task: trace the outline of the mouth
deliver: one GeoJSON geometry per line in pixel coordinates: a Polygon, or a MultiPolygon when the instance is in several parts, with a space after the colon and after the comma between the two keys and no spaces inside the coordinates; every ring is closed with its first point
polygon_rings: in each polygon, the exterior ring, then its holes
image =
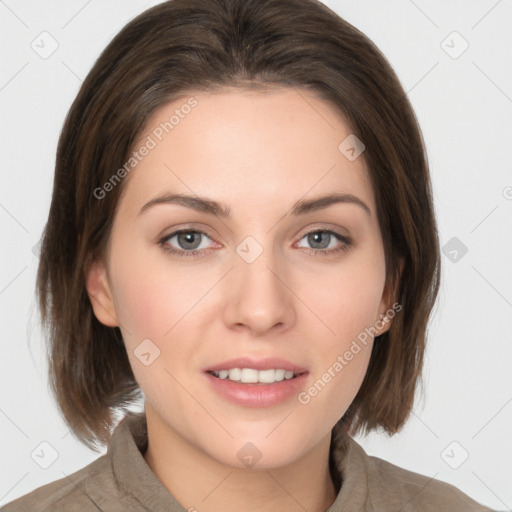
{"type": "Polygon", "coordinates": [[[289,369],[268,367],[261,370],[241,366],[241,367],[218,369],[209,369],[204,371],[208,384],[213,391],[224,399],[238,406],[254,408],[268,408],[291,402],[306,385],[309,372],[300,368],[289,369]]]}
{"type": "Polygon", "coordinates": [[[300,366],[280,357],[268,357],[264,358],[251,356],[241,356],[204,368],[203,371],[211,375],[217,379],[229,382],[234,382],[242,384],[259,384],[263,385],[276,384],[294,379],[308,372],[306,367],[300,366]]]}
{"type": "Polygon", "coordinates": [[[205,372],[221,380],[227,380],[243,384],[254,384],[267,385],[295,379],[301,375],[308,373],[305,371],[297,371],[287,370],[283,368],[271,368],[262,370],[258,370],[253,368],[230,368],[232,369],[210,370],[205,372]]]}

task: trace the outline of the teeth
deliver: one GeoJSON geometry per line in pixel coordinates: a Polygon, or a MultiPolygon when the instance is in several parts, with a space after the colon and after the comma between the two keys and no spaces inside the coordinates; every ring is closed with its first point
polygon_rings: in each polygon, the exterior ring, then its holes
{"type": "Polygon", "coordinates": [[[234,369],[227,370],[213,371],[212,373],[217,377],[223,379],[227,379],[244,383],[265,383],[265,384],[277,382],[284,380],[288,380],[296,376],[294,372],[282,369],[277,369],[257,370],[249,368],[232,368],[234,369]]]}

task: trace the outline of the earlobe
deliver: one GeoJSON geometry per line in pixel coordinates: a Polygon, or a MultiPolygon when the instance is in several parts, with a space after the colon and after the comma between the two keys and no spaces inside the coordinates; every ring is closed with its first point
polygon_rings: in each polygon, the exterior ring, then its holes
{"type": "Polygon", "coordinates": [[[114,327],[119,325],[110,286],[108,281],[105,267],[102,262],[93,262],[88,269],[86,280],[86,286],[88,295],[96,318],[103,324],[107,326],[114,327]]]}
{"type": "Polygon", "coordinates": [[[397,311],[401,311],[401,304],[399,308],[397,303],[397,309],[395,312],[393,306],[396,302],[396,296],[401,278],[404,263],[402,258],[399,261],[399,272],[395,282],[395,286],[392,290],[390,283],[387,283],[382,297],[381,306],[379,309],[379,316],[376,320],[375,328],[378,330],[378,336],[388,331],[392,323],[392,319],[396,314],[397,311]],[[394,313],[392,317],[387,316],[390,309],[394,311],[394,313]]]}

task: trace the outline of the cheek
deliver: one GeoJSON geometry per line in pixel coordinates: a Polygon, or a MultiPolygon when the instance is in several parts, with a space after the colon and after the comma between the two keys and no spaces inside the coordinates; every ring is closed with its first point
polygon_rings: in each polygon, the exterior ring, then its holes
{"type": "MultiPolygon", "coordinates": [[[[136,342],[138,338],[157,338],[162,336],[166,328],[164,324],[165,318],[162,310],[162,306],[168,300],[168,296],[164,296],[163,289],[153,287],[151,280],[145,279],[137,279],[137,275],[131,274],[131,281],[125,280],[116,290],[116,309],[120,322],[131,338],[136,342]]],[[[168,320],[172,319],[170,314],[168,320]]],[[[169,329],[170,325],[166,327],[169,329]]]]}
{"type": "Polygon", "coordinates": [[[136,344],[148,337],[163,348],[175,333],[179,332],[183,327],[201,307],[200,300],[216,281],[212,272],[204,273],[195,272],[192,267],[183,268],[162,256],[146,253],[132,253],[129,258],[119,259],[113,274],[116,312],[127,336],[124,340],[131,345],[136,344]]]}
{"type": "Polygon", "coordinates": [[[376,251],[360,252],[329,271],[321,274],[303,290],[309,307],[322,321],[323,325],[314,320],[324,334],[317,338],[317,349],[314,354],[316,372],[311,380],[312,384],[304,398],[305,403],[309,400],[320,410],[329,410],[332,415],[331,421],[336,421],[341,412],[347,409],[359,390],[366,373],[373,345],[373,335],[371,328],[375,326],[385,281],[385,271],[384,258],[376,247],[376,251]]]}
{"type": "Polygon", "coordinates": [[[138,244],[132,244],[131,250],[122,251],[123,247],[119,242],[116,252],[112,252],[112,261],[117,262],[112,268],[112,276],[115,307],[123,332],[127,336],[125,340],[135,344],[146,338],[159,339],[172,326],[173,296],[176,306],[179,294],[173,285],[171,275],[162,271],[144,252],[132,249],[138,244]]]}
{"type": "Polygon", "coordinates": [[[324,272],[317,273],[314,279],[301,285],[306,302],[314,314],[321,319],[327,328],[326,332],[336,345],[350,339],[366,328],[374,325],[382,298],[385,279],[385,268],[382,261],[370,254],[366,256],[358,254],[346,259],[342,264],[333,267],[324,272]]]}
{"type": "MultiPolygon", "coordinates": [[[[169,268],[163,270],[157,261],[154,265],[145,257],[138,258],[134,253],[128,259],[120,260],[113,277],[115,292],[115,302],[124,342],[135,378],[150,403],[157,403],[160,396],[180,400],[179,388],[169,374],[175,374],[175,369],[172,364],[173,360],[188,360],[191,356],[189,352],[190,343],[175,343],[188,318],[183,318],[186,313],[186,305],[192,300],[195,288],[184,286],[183,279],[169,268]]],[[[183,406],[174,402],[174,407],[183,406]]]]}

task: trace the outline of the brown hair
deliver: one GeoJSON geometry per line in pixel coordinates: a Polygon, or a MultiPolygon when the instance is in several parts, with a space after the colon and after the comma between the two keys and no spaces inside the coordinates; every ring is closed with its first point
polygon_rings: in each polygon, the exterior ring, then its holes
{"type": "Polygon", "coordinates": [[[151,113],[166,103],[193,91],[210,91],[224,87],[252,89],[267,87],[291,87],[312,92],[332,105],[350,124],[352,131],[366,146],[363,156],[370,174],[385,251],[386,282],[397,289],[395,299],[404,310],[393,319],[389,330],[375,339],[369,367],[360,390],[338,425],[354,434],[382,427],[389,435],[399,431],[409,416],[423,363],[428,318],[436,300],[440,277],[439,245],[426,152],[417,120],[400,82],[385,57],[366,36],[317,0],[171,0],[149,9],[128,23],[104,50],[85,79],[65,121],[58,144],[52,202],[42,239],[37,288],[41,317],[49,343],[49,375],[52,390],[65,419],[79,440],[93,449],[109,441],[116,413],[127,410],[142,396],[130,366],[119,328],[102,325],[95,317],[84,283],[92,261],[104,256],[124,180],[100,200],[92,192],[103,185],[126,162],[151,113]],[[398,261],[404,261],[401,276],[398,261]]]}

